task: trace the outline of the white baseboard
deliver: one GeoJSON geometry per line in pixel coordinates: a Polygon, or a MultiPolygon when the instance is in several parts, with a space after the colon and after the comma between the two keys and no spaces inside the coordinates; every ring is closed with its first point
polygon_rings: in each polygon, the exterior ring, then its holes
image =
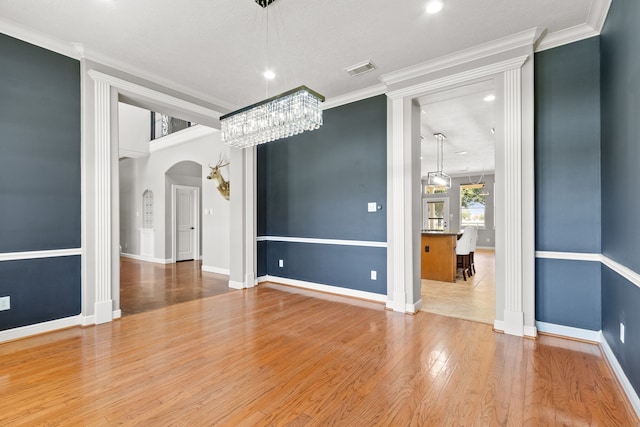
{"type": "Polygon", "coordinates": [[[407,305],[406,309],[408,313],[410,313],[414,314],[421,310],[422,306],[423,306],[422,299],[419,299],[416,303],[412,304],[407,304],[407,305]]]}
{"type": "Polygon", "coordinates": [[[569,338],[577,339],[597,343],[601,342],[601,332],[572,327],[544,322],[536,321],[536,325],[539,332],[551,334],[569,338]]]}
{"type": "Polygon", "coordinates": [[[210,266],[202,265],[201,269],[203,270],[201,271],[215,273],[229,276],[230,275],[230,271],[231,270],[222,268],[210,266]]]}
{"type": "Polygon", "coordinates": [[[618,380],[621,384],[628,398],[638,417],[640,417],[640,398],[624,372],[603,334],[600,331],[599,335],[600,337],[599,342],[605,356],[618,380]]]}
{"type": "Polygon", "coordinates": [[[229,287],[233,289],[244,289],[248,287],[244,284],[246,283],[235,281],[229,280],[229,287]]]}
{"type": "Polygon", "coordinates": [[[10,341],[57,330],[81,325],[82,320],[81,315],[77,315],[69,317],[31,325],[0,331],[0,342],[10,341]]]}
{"type": "Polygon", "coordinates": [[[141,261],[156,263],[161,264],[169,264],[173,262],[173,260],[171,259],[163,259],[152,257],[133,254],[125,253],[121,253],[121,256],[127,258],[133,259],[141,261]]]}
{"type": "Polygon", "coordinates": [[[505,326],[504,321],[500,320],[494,320],[494,324],[493,326],[494,330],[504,332],[505,328],[505,326]]]}
{"type": "Polygon", "coordinates": [[[267,282],[274,282],[296,287],[334,294],[343,296],[352,297],[379,302],[386,303],[387,299],[386,295],[334,286],[303,281],[298,280],[267,275],[258,278],[258,283],[267,282]]]}

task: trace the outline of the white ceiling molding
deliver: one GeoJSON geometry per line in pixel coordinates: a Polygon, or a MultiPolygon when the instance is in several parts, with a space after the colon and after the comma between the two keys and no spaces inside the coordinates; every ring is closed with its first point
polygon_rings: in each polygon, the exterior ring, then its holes
{"type": "Polygon", "coordinates": [[[164,93],[138,85],[122,79],[94,70],[89,70],[88,73],[95,81],[103,82],[117,88],[121,91],[124,91],[148,98],[163,104],[168,104],[183,110],[218,119],[223,113],[164,93]]]}
{"type": "Polygon", "coordinates": [[[536,47],[536,52],[539,52],[582,40],[599,35],[601,32],[610,8],[612,0],[592,0],[591,7],[587,19],[587,23],[582,24],[569,28],[551,33],[544,36],[536,47]]]}
{"type": "Polygon", "coordinates": [[[600,34],[604,25],[609,10],[612,2],[612,0],[592,0],[591,8],[587,20],[587,24],[591,26],[598,34],[600,34]]]}
{"type": "Polygon", "coordinates": [[[537,27],[513,35],[467,49],[430,61],[425,62],[380,76],[380,80],[387,85],[390,85],[431,73],[473,61],[521,47],[534,45],[546,29],[537,27]]]}
{"type": "Polygon", "coordinates": [[[200,125],[196,125],[172,134],[167,135],[149,142],[149,152],[153,153],[161,150],[166,149],[192,141],[196,139],[211,135],[219,131],[215,129],[200,125]]]}
{"type": "Polygon", "coordinates": [[[580,25],[546,35],[539,43],[536,47],[536,52],[539,52],[575,42],[595,36],[599,34],[589,24],[580,24],[580,25]]]}
{"type": "Polygon", "coordinates": [[[221,107],[230,111],[236,110],[239,107],[213,97],[206,96],[199,92],[180,84],[166,79],[154,74],[149,73],[135,66],[91,51],[85,48],[83,44],[79,43],[62,41],[51,36],[23,26],[8,20],[0,18],[0,32],[15,38],[77,60],[84,58],[135,76],[195,98],[221,107]]]}
{"type": "Polygon", "coordinates": [[[328,99],[322,105],[323,110],[326,110],[376,96],[385,93],[387,88],[386,85],[381,83],[373,86],[328,99]]]}
{"type": "Polygon", "coordinates": [[[25,27],[21,25],[5,19],[0,18],[0,32],[12,37],[71,58],[79,60],[81,57],[81,53],[74,44],[71,44],[57,40],[45,34],[25,27]]]}
{"type": "Polygon", "coordinates": [[[518,57],[474,69],[456,74],[429,81],[423,83],[389,92],[386,95],[391,99],[398,99],[410,96],[416,93],[425,93],[429,91],[451,86],[461,83],[489,76],[512,69],[521,67],[530,55],[524,55],[518,57]]]}
{"type": "Polygon", "coordinates": [[[173,81],[168,80],[158,75],[147,72],[131,64],[120,61],[111,57],[99,54],[90,50],[83,49],[84,54],[83,57],[90,60],[98,63],[132,75],[167,88],[198,99],[210,103],[228,110],[223,112],[223,114],[233,111],[240,107],[214,97],[207,96],[202,93],[173,81]]]}

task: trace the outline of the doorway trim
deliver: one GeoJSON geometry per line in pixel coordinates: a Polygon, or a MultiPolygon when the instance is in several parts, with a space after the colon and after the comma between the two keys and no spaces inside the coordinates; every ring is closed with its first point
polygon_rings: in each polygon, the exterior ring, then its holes
{"type": "MultiPolygon", "coordinates": [[[[82,325],[108,323],[119,316],[120,279],[119,274],[119,192],[117,114],[119,97],[125,97],[141,107],[150,109],[161,108],[171,113],[181,113],[184,117],[207,125],[216,126],[221,112],[167,94],[90,68],[83,75],[83,102],[89,107],[83,117],[82,184],[83,191],[82,256],[82,325]],[[92,80],[93,86],[84,85],[92,80]]],[[[86,70],[87,64],[83,60],[82,71],[86,70]]]]}
{"type": "Polygon", "coordinates": [[[535,260],[534,225],[533,129],[533,47],[538,35],[528,44],[495,56],[456,65],[411,79],[412,84],[387,92],[389,128],[388,135],[388,251],[387,255],[388,275],[388,292],[387,307],[400,312],[416,312],[421,308],[419,244],[421,207],[419,149],[419,108],[415,99],[430,93],[471,83],[480,79],[494,78],[497,98],[496,128],[496,213],[500,231],[496,236],[496,317],[494,328],[516,336],[536,336],[535,314],[534,264],[535,260]]]}
{"type": "Polygon", "coordinates": [[[200,232],[201,234],[199,217],[200,207],[199,205],[200,189],[197,187],[183,185],[171,184],[171,217],[172,253],[171,259],[172,263],[177,263],[177,191],[180,189],[192,191],[194,195],[193,207],[195,228],[194,245],[193,252],[195,261],[200,260],[200,232]]]}

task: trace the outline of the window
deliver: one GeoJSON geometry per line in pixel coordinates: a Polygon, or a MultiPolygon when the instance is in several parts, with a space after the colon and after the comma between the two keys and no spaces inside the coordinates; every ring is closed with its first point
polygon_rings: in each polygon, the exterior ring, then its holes
{"type": "Polygon", "coordinates": [[[143,228],[148,229],[153,229],[153,192],[150,190],[146,190],[143,194],[143,228]]]}
{"type": "Polygon", "coordinates": [[[422,231],[448,231],[447,221],[449,214],[448,198],[434,199],[425,199],[423,201],[423,212],[422,231]]]}
{"type": "Polygon", "coordinates": [[[460,185],[460,224],[461,228],[468,226],[475,226],[481,228],[485,228],[485,197],[487,194],[484,183],[480,183],[476,184],[460,185]]]}

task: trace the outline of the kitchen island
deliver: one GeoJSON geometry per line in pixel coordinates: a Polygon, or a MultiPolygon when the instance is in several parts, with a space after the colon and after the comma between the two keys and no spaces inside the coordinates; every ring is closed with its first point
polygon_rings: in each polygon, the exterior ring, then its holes
{"type": "Polygon", "coordinates": [[[421,237],[421,278],[440,281],[455,282],[456,274],[456,243],[460,233],[454,232],[423,231],[421,237]]]}

